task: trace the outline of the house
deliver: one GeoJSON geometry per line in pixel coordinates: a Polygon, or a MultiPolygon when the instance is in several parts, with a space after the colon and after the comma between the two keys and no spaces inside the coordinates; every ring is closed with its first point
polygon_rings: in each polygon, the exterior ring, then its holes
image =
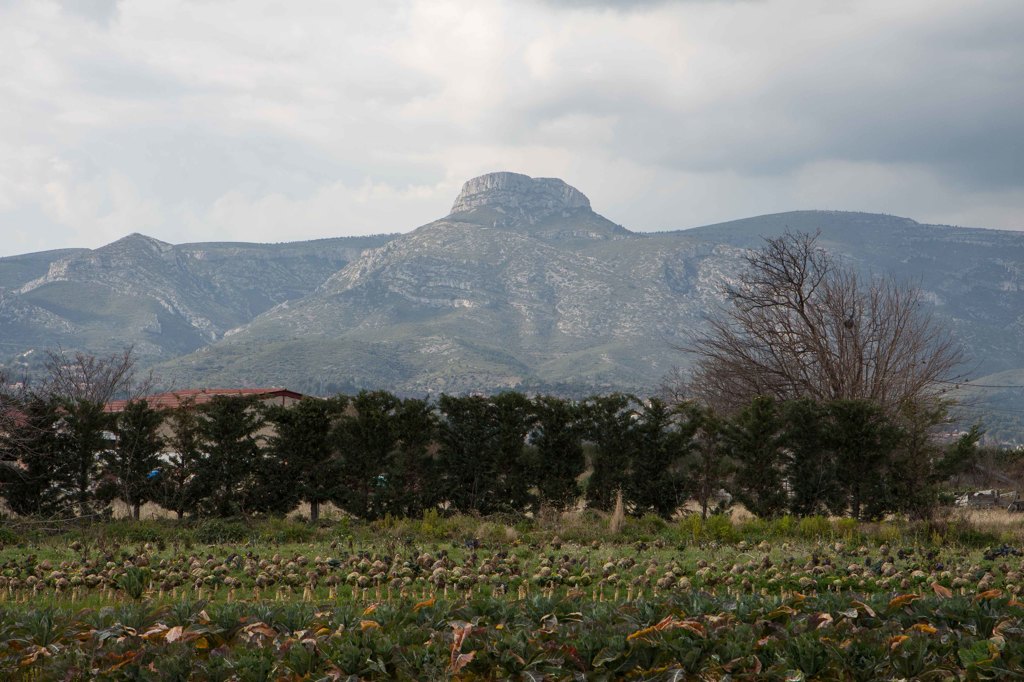
{"type": "MultiPolygon", "coordinates": [[[[297,392],[281,388],[205,388],[203,389],[186,389],[151,395],[142,398],[153,408],[158,410],[167,409],[173,409],[188,401],[192,401],[197,406],[209,402],[215,397],[219,396],[240,397],[255,397],[261,404],[270,405],[290,406],[302,399],[304,395],[297,392]]],[[[105,406],[105,412],[122,412],[129,401],[125,400],[110,401],[105,406]]]]}
{"type": "MultiPolygon", "coordinates": [[[[290,407],[306,396],[300,393],[282,388],[205,388],[203,389],[186,389],[150,395],[138,399],[146,401],[153,409],[161,411],[172,410],[188,402],[198,407],[220,396],[253,398],[262,405],[290,407]]],[[[109,413],[120,413],[126,408],[129,400],[117,400],[106,403],[104,410],[109,413]]],[[[258,432],[258,436],[267,437],[274,434],[272,424],[267,424],[258,432]]],[[[172,434],[170,423],[165,421],[159,435],[166,437],[172,434]]]]}

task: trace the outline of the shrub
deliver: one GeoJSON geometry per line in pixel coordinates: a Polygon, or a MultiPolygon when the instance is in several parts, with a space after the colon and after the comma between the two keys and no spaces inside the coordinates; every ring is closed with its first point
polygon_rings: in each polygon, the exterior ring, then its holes
{"type": "Polygon", "coordinates": [[[667,525],[666,521],[658,515],[653,513],[648,513],[639,518],[633,518],[627,517],[623,530],[624,535],[629,539],[637,541],[649,541],[662,533],[666,529],[667,525]]]}
{"type": "Polygon", "coordinates": [[[680,534],[682,535],[682,541],[687,544],[695,544],[700,542],[703,535],[703,523],[699,514],[688,514],[681,519],[678,525],[680,534]]]}
{"type": "Polygon", "coordinates": [[[102,527],[102,531],[108,538],[119,540],[123,542],[139,543],[156,542],[173,533],[175,529],[162,527],[160,523],[153,521],[116,520],[107,522],[102,527]]]}
{"type": "Polygon", "coordinates": [[[746,521],[741,524],[738,530],[741,535],[749,541],[757,542],[773,536],[773,526],[772,522],[766,519],[758,518],[754,518],[746,521]]]}
{"type": "Polygon", "coordinates": [[[834,524],[835,530],[835,534],[848,542],[851,542],[862,538],[862,534],[860,530],[859,525],[856,519],[845,517],[836,520],[834,524]]]}
{"type": "Polygon", "coordinates": [[[259,538],[265,541],[283,544],[290,544],[308,542],[314,539],[317,533],[316,529],[305,523],[278,518],[273,518],[262,522],[259,526],[259,538]]]}
{"type": "Polygon", "coordinates": [[[772,535],[783,538],[793,536],[797,521],[793,516],[787,515],[772,520],[771,524],[772,528],[772,535]]]}
{"type": "Polygon", "coordinates": [[[209,519],[201,522],[195,529],[194,534],[195,541],[205,544],[235,543],[244,542],[253,535],[247,525],[240,520],[222,519],[209,519]]]}
{"type": "Polygon", "coordinates": [[[740,536],[740,532],[727,514],[713,514],[704,519],[698,514],[694,513],[686,516],[681,519],[677,527],[680,539],[685,544],[697,544],[710,541],[725,542],[736,542],[740,536]]]}
{"type": "Polygon", "coordinates": [[[710,539],[722,542],[735,542],[738,538],[738,534],[729,516],[724,514],[715,514],[708,517],[704,523],[704,533],[710,539]]]}
{"type": "Polygon", "coordinates": [[[0,526],[0,548],[12,545],[16,545],[23,540],[21,536],[12,529],[6,526],[0,526]]]}
{"type": "Polygon", "coordinates": [[[419,525],[418,532],[431,539],[440,540],[445,538],[447,534],[447,527],[444,519],[437,508],[432,508],[423,512],[419,525]]]}
{"type": "Polygon", "coordinates": [[[808,539],[820,539],[829,537],[832,533],[832,526],[828,518],[820,516],[809,516],[800,519],[797,525],[797,533],[801,538],[808,539]]]}

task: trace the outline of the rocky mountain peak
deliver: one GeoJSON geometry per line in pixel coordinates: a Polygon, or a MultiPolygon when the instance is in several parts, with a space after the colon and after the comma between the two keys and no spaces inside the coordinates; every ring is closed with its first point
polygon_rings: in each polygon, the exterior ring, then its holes
{"type": "Polygon", "coordinates": [[[531,222],[552,215],[581,209],[590,210],[590,201],[583,193],[558,178],[532,178],[526,175],[509,172],[496,172],[483,175],[466,181],[450,212],[454,215],[471,213],[483,210],[505,215],[510,218],[529,218],[531,222]]]}
{"type": "Polygon", "coordinates": [[[107,247],[134,248],[146,248],[161,252],[174,249],[173,245],[143,234],[137,232],[133,232],[128,235],[108,244],[107,247]]]}

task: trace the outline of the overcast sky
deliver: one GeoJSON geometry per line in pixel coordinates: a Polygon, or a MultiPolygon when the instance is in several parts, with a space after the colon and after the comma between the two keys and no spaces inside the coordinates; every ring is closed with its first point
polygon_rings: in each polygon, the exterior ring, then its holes
{"type": "Polygon", "coordinates": [[[0,0],[0,255],[71,246],[94,247],[137,231],[171,242],[218,240],[275,241],[408,230],[446,214],[464,179],[497,169],[562,178],[589,196],[596,211],[636,231],[681,228],[765,213],[813,208],[885,212],[945,224],[1024,229],[1024,7],[1022,0],[672,0],[403,0],[345,1],[0,0]]]}

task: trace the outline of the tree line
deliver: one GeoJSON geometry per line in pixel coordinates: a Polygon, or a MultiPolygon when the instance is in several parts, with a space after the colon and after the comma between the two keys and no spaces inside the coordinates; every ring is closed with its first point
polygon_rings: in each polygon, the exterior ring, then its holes
{"type": "Polygon", "coordinates": [[[578,401],[508,392],[492,396],[441,396],[436,402],[399,397],[384,391],[364,391],[357,395],[302,399],[292,406],[267,406],[250,397],[217,396],[201,405],[188,401],[171,410],[156,410],[143,399],[131,400],[121,412],[105,412],[104,403],[87,397],[33,396],[20,400],[0,434],[0,494],[13,512],[22,515],[65,517],[103,514],[115,498],[127,503],[137,519],[141,505],[152,501],[182,517],[282,514],[308,502],[313,520],[327,502],[358,518],[414,517],[437,507],[470,514],[523,513],[545,506],[563,510],[581,505],[611,511],[620,493],[626,514],[671,516],[692,499],[705,515],[727,501],[724,490],[758,516],[840,514],[869,519],[892,513],[924,515],[935,505],[939,484],[969,461],[979,434],[976,430],[943,448],[892,418],[881,406],[866,400],[776,400],[760,396],[727,417],[692,402],[672,403],[617,393],[578,401]]]}
{"type": "Polygon", "coordinates": [[[130,505],[135,516],[143,502],[154,501],[182,516],[283,513],[306,501],[314,518],[327,501],[357,517],[414,516],[437,506],[468,513],[490,514],[587,505],[608,511],[621,499],[626,513],[671,516],[686,502],[695,500],[704,516],[730,494],[759,516],[829,513],[876,519],[895,512],[923,516],[935,506],[939,484],[968,465],[980,435],[977,426],[949,447],[938,444],[933,435],[945,418],[963,351],[947,329],[929,314],[921,291],[891,278],[864,275],[819,245],[819,234],[787,233],[746,254],[743,271],[722,285],[723,303],[685,348],[696,357],[690,372],[666,383],[663,400],[613,394],[578,401],[508,392],[492,396],[442,396],[435,402],[402,398],[380,391],[304,400],[289,408],[261,407],[251,399],[220,397],[201,405],[187,403],[167,414],[156,413],[144,400],[134,400],[118,415],[103,410],[106,401],[129,385],[140,398],[147,383],[135,384],[130,349],[107,360],[50,353],[43,388],[0,405],[0,495],[19,514],[88,515],[100,512],[116,497],[130,505]]]}

